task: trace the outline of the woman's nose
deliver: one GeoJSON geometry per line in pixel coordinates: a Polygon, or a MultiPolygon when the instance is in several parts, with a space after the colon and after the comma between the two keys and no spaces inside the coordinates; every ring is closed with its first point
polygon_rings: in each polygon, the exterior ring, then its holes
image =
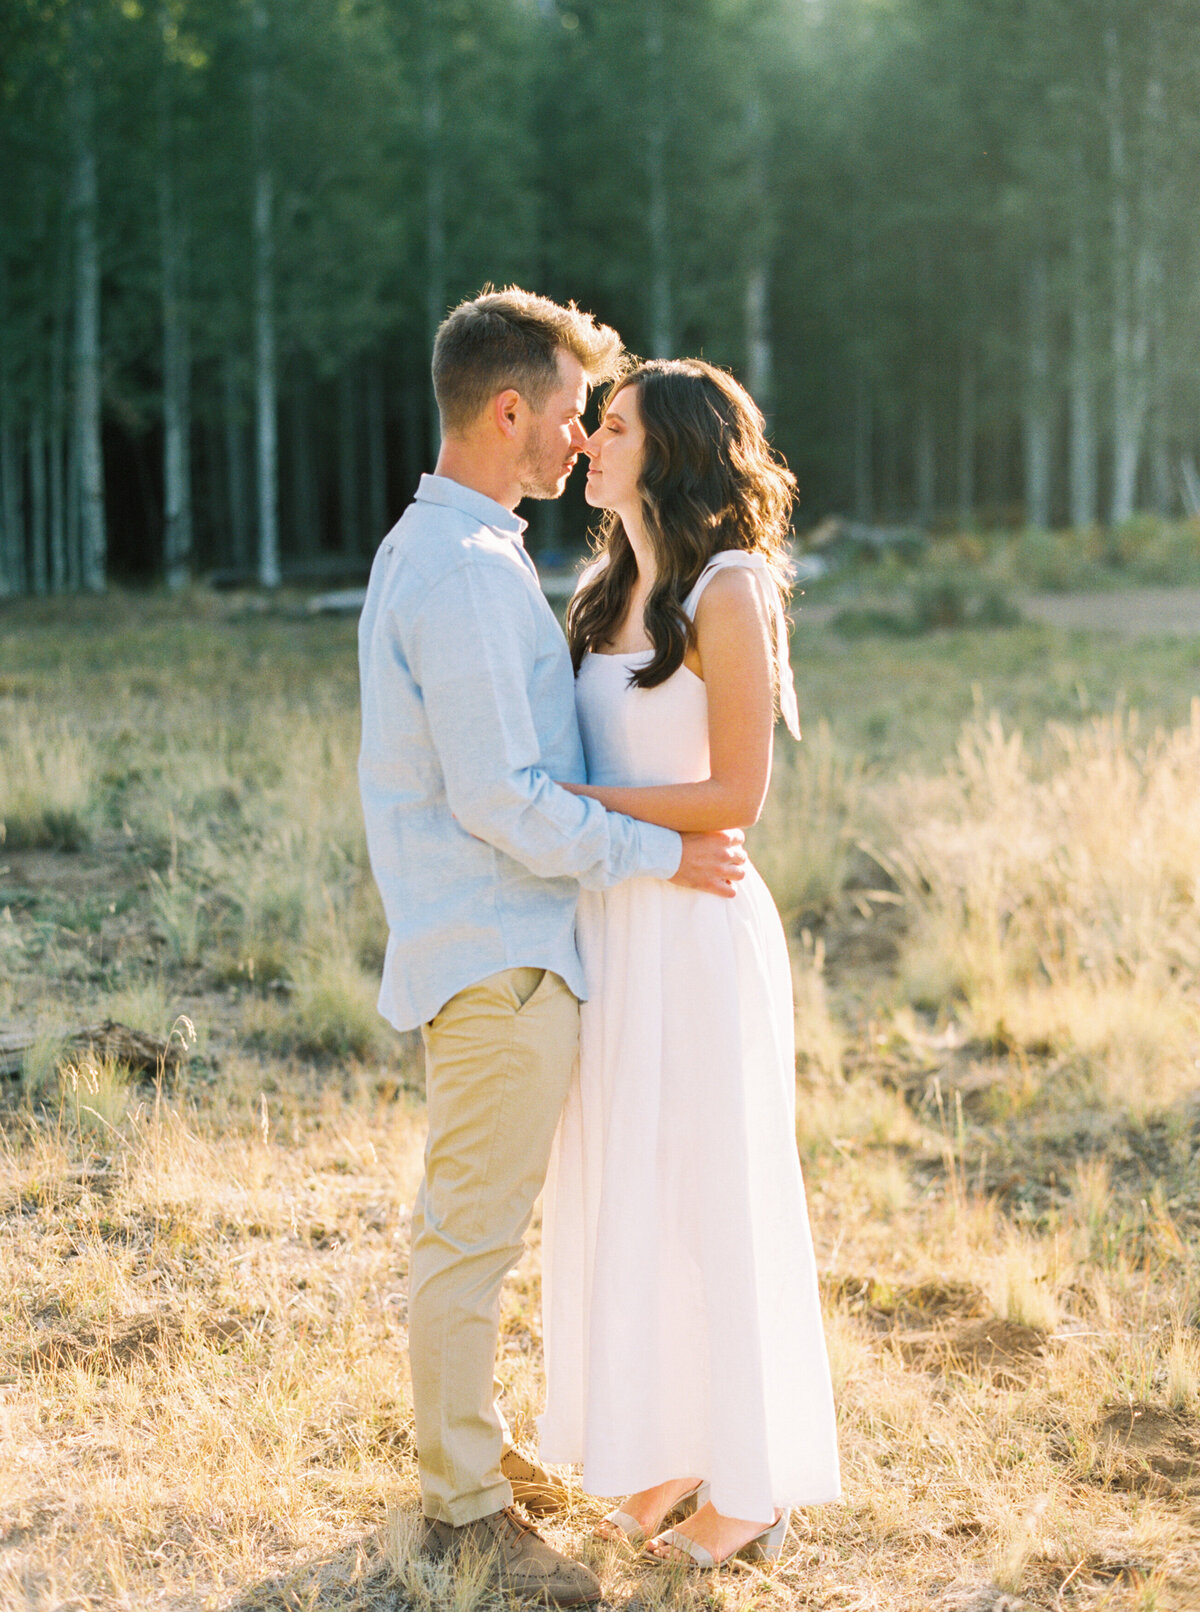
{"type": "Polygon", "coordinates": [[[600,446],[600,431],[599,428],[591,435],[586,437],[582,444],[582,451],[591,458],[595,458],[600,446]]]}

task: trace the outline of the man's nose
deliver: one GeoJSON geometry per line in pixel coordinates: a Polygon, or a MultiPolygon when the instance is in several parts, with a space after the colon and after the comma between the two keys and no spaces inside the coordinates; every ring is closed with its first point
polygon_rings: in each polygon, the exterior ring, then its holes
{"type": "Polygon", "coordinates": [[[576,420],[571,422],[571,446],[576,451],[585,450],[589,439],[580,422],[576,420]]]}

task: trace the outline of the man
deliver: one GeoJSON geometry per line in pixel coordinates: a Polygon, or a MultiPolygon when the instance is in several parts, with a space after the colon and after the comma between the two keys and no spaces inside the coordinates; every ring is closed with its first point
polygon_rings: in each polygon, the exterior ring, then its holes
{"type": "Polygon", "coordinates": [[[553,1551],[512,1508],[512,1462],[493,1382],[501,1285],[520,1253],[577,1051],[578,1003],[586,988],[573,936],[579,886],[600,889],[631,876],[656,876],[728,896],[745,865],[737,834],[683,836],[612,813],[555,785],[585,780],[569,653],[522,543],[521,497],[559,497],[586,437],[581,423],[590,385],[616,374],[622,349],[616,333],[576,310],[512,288],[484,294],[454,309],[437,332],[432,370],[444,437],[437,465],[376,555],[359,630],[362,707],[360,781],[370,856],[390,927],[379,1009],[398,1030],[421,1026],[426,1055],[429,1132],[425,1174],[412,1218],[409,1332],[426,1551],[438,1557],[474,1547],[488,1553],[500,1588],[567,1607],[597,1600],[601,1585],[587,1568],[553,1551]]]}

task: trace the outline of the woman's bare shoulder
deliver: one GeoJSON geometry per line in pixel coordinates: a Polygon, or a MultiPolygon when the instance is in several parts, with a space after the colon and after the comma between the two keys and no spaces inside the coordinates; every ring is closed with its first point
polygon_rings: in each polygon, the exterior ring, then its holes
{"type": "Polygon", "coordinates": [[[748,567],[730,565],[722,567],[714,573],[706,585],[695,607],[695,622],[699,633],[707,623],[716,626],[765,621],[767,617],[762,576],[748,567]]]}

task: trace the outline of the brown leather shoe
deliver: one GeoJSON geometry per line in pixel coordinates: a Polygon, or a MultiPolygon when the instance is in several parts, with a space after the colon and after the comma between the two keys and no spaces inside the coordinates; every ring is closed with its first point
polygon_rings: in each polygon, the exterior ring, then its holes
{"type": "Polygon", "coordinates": [[[534,1517],[551,1515],[566,1509],[568,1497],[565,1487],[555,1479],[539,1464],[511,1446],[504,1449],[500,1463],[500,1470],[512,1487],[513,1501],[534,1517]]]}
{"type": "Polygon", "coordinates": [[[474,1557],[487,1566],[489,1579],[501,1590],[519,1598],[534,1600],[556,1607],[576,1607],[600,1601],[602,1593],[599,1579],[586,1567],[552,1549],[514,1509],[507,1508],[459,1527],[426,1517],[421,1550],[434,1559],[474,1557]]]}

